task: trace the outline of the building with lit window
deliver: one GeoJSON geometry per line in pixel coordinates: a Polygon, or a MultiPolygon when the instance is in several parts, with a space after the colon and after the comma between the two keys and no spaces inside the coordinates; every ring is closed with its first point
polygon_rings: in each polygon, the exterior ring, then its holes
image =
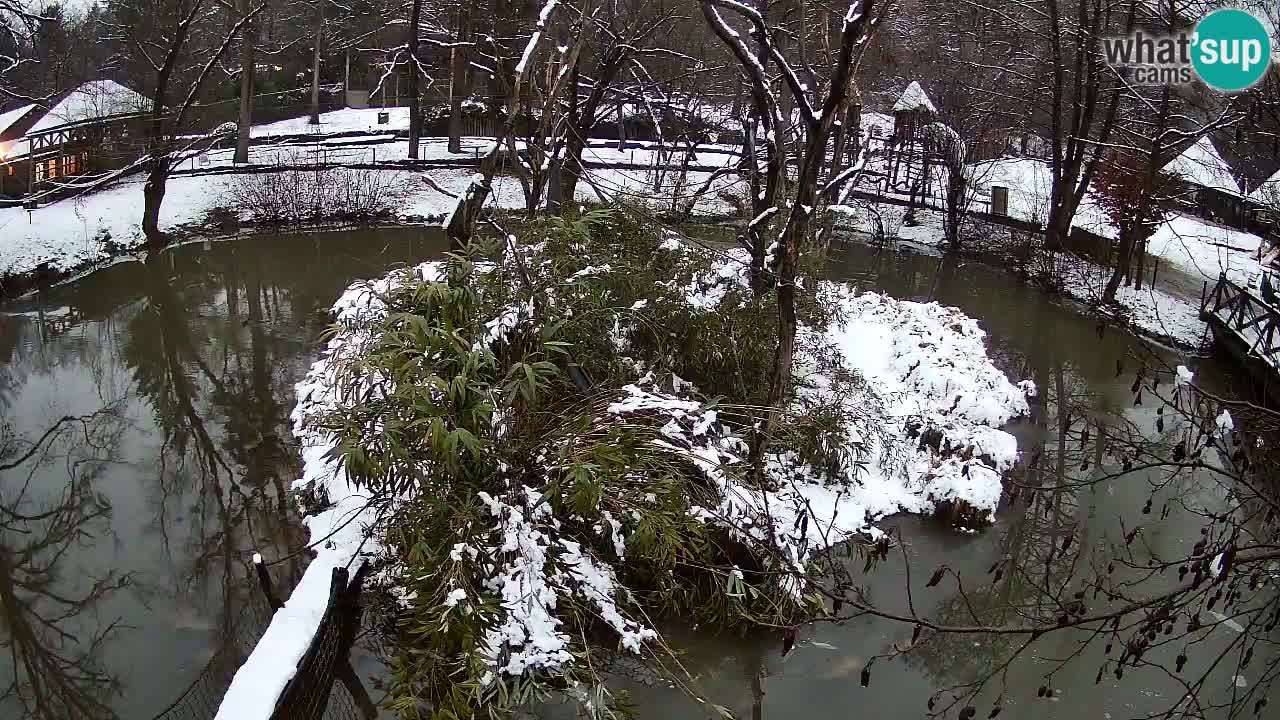
{"type": "Polygon", "coordinates": [[[0,113],[0,198],[19,199],[34,193],[55,192],[68,178],[99,174],[126,167],[142,154],[145,118],[152,101],[139,93],[113,81],[99,80],[86,83],[51,98],[47,103],[25,105],[0,113]]]}

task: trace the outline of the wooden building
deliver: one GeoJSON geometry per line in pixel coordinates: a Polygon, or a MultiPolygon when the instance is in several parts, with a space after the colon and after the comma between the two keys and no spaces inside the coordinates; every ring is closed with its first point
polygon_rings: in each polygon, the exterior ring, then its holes
{"type": "Polygon", "coordinates": [[[1208,136],[1201,136],[1165,166],[1164,171],[1179,179],[1183,186],[1183,194],[1189,212],[1201,218],[1239,229],[1246,229],[1248,222],[1248,204],[1232,169],[1221,156],[1208,136]]]}
{"type": "Polygon", "coordinates": [[[146,97],[114,81],[100,80],[86,83],[52,98],[47,105],[27,105],[0,114],[0,197],[11,200],[20,199],[30,194],[56,190],[62,178],[103,173],[129,165],[141,155],[145,133],[143,124],[151,103],[146,97]]]}

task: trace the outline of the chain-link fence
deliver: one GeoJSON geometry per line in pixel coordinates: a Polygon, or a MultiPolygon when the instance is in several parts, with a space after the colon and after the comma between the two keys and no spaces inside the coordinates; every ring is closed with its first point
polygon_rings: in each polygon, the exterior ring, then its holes
{"type": "MultiPolygon", "coordinates": [[[[349,653],[363,620],[359,597],[364,572],[362,568],[348,583],[348,572],[341,568],[334,571],[327,609],[308,649],[278,701],[271,720],[372,720],[377,717],[377,708],[349,663],[349,653]]],[[[243,588],[245,600],[223,644],[215,653],[198,677],[177,696],[169,706],[152,720],[209,720],[215,716],[231,680],[252,651],[270,623],[274,613],[272,600],[256,586],[243,588]]]]}

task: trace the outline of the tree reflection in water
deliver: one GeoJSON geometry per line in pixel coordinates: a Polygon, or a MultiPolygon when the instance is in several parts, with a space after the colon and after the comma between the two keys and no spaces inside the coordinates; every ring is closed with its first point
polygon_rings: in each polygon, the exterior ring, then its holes
{"type": "Polygon", "coordinates": [[[93,612],[101,600],[129,585],[130,576],[107,569],[89,578],[66,562],[77,545],[101,541],[110,531],[111,504],[94,486],[103,466],[113,460],[124,425],[114,405],[87,416],[63,418],[37,438],[19,438],[8,425],[0,425],[0,647],[0,712],[8,708],[20,711],[19,716],[45,720],[114,718],[109,701],[119,688],[118,680],[99,664],[99,651],[118,629],[118,620],[98,620],[93,612]],[[34,492],[30,485],[38,470],[62,464],[68,480],[59,493],[46,487],[34,492]]]}
{"type": "Polygon", "coordinates": [[[87,442],[78,422],[67,424],[21,467],[0,472],[0,548],[5,554],[4,619],[0,620],[0,717],[68,718],[149,718],[171,706],[176,715],[216,702],[270,617],[249,562],[254,552],[283,561],[270,568],[280,593],[287,596],[306,562],[305,537],[287,491],[297,472],[288,419],[296,381],[313,356],[325,321],[317,316],[357,276],[379,276],[392,264],[425,261],[444,244],[423,243],[420,230],[404,234],[333,234],[175,248],[137,263],[122,263],[0,309],[0,417],[10,420],[8,464],[22,455],[58,417],[83,415],[110,404],[113,414],[95,418],[87,446],[73,452],[71,441],[87,442]],[[50,656],[77,668],[70,685],[95,702],[50,700],[51,688],[69,686],[46,671],[32,684],[25,673],[50,656]],[[55,594],[30,606],[19,603],[35,593],[29,587],[55,594]],[[81,602],[87,611],[76,619],[62,601],[81,602]],[[43,524],[30,526],[20,516],[38,516],[43,524]],[[31,628],[14,641],[9,628],[31,628]],[[52,574],[64,582],[68,587],[44,583],[52,574]],[[89,457],[106,458],[97,467],[84,461],[89,457]]]}

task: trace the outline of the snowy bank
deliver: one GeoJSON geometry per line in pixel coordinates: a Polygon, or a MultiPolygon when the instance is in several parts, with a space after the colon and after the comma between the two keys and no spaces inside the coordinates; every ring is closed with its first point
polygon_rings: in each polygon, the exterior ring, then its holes
{"type": "MultiPolygon", "coordinates": [[[[1141,290],[1121,284],[1113,304],[1101,304],[1104,287],[1113,270],[1069,253],[1060,253],[1057,262],[1059,270],[1057,291],[1088,306],[1099,314],[1117,321],[1136,332],[1164,343],[1182,347],[1199,347],[1206,327],[1199,317],[1199,284],[1194,287],[1194,297],[1184,282],[1174,285],[1161,280],[1155,287],[1146,282],[1141,290]]],[[[930,209],[914,209],[915,223],[909,226],[903,223],[908,208],[901,205],[860,201],[855,204],[830,206],[836,228],[866,235],[878,242],[899,242],[926,254],[939,253],[945,242],[942,212],[930,209]]],[[[1243,253],[1223,248],[1218,243],[1219,234],[1195,234],[1210,226],[1183,216],[1173,216],[1151,240],[1151,249],[1176,262],[1183,271],[1202,266],[1205,274],[1221,269],[1240,282],[1256,281],[1258,263],[1252,260],[1240,261],[1243,253]]],[[[1010,248],[1001,246],[1000,233],[993,233],[962,248],[982,258],[1003,258],[1010,248]]],[[[1235,233],[1227,240],[1243,243],[1259,240],[1256,236],[1217,228],[1214,233],[1235,233]]]]}
{"type": "MultiPolygon", "coordinates": [[[[44,265],[57,274],[71,274],[142,246],[142,179],[129,179],[97,192],[51,203],[30,212],[19,207],[0,207],[0,278],[25,275],[44,265]]],[[[712,173],[692,170],[688,175],[637,168],[588,169],[585,181],[578,184],[575,201],[584,203],[641,203],[656,211],[681,211],[688,202],[695,202],[694,214],[723,216],[735,213],[743,190],[743,181],[734,174],[716,176],[707,192],[700,192],[712,173]]],[[[387,168],[346,170],[340,168],[320,171],[324,174],[348,172],[374,176],[393,214],[392,222],[435,222],[447,216],[467,187],[474,170],[448,167],[408,169],[390,164],[387,168]]],[[[159,221],[161,231],[175,234],[206,228],[213,213],[220,211],[248,222],[252,209],[232,207],[229,185],[245,178],[265,180],[270,173],[255,175],[216,174],[176,175],[169,179],[159,221]]],[[[407,142],[374,151],[367,147],[325,150],[310,146],[276,148],[255,146],[252,151],[260,161],[304,164],[320,160],[327,163],[393,163],[407,156],[407,142]]],[[[521,209],[526,204],[518,178],[506,175],[495,178],[489,206],[499,209],[521,209]]],[[[655,153],[646,149],[620,151],[603,147],[587,149],[585,162],[651,162],[655,153]]],[[[699,157],[716,164],[732,162],[732,154],[711,151],[699,157]]],[[[213,154],[213,169],[225,164],[230,169],[230,150],[213,154]]],[[[443,138],[428,145],[445,156],[443,138]]],[[[343,209],[336,207],[321,210],[339,215],[343,209]]],[[[473,142],[464,149],[471,151],[481,143],[473,142]]]]}
{"type": "MultiPolygon", "coordinates": [[[[1246,286],[1255,284],[1260,273],[1258,249],[1262,239],[1256,235],[1182,213],[1173,213],[1157,227],[1147,245],[1147,253],[1193,277],[1215,280],[1220,273],[1226,273],[1231,280],[1246,286]]],[[[1009,188],[1009,216],[1044,225],[1047,219],[1052,186],[1051,171],[1044,161],[1027,158],[1002,158],[973,165],[974,177],[981,192],[996,184],[1009,188]]],[[[1084,197],[1072,225],[1110,239],[1117,237],[1118,231],[1089,191],[1084,197]]],[[[1211,187],[1220,186],[1237,195],[1239,189],[1231,190],[1235,182],[1216,170],[1209,173],[1214,179],[1204,176],[1204,164],[1189,160],[1178,174],[1211,187]],[[1196,173],[1185,168],[1197,168],[1196,173]]]]}
{"type": "MultiPolygon", "coordinates": [[[[837,482],[783,454],[770,459],[779,490],[769,494],[742,487],[727,487],[719,515],[760,526],[768,515],[784,528],[783,539],[803,558],[807,549],[861,535],[878,535],[872,523],[896,512],[932,514],[945,504],[965,507],[965,522],[988,523],[1000,502],[1003,475],[1012,469],[1018,458],[1016,439],[1000,427],[1029,411],[1026,397],[1036,391],[1030,380],[1014,385],[987,355],[986,336],[976,321],[955,308],[935,303],[904,302],[876,292],[856,293],[845,284],[825,281],[818,284],[839,303],[838,321],[823,330],[806,329],[840,352],[845,368],[861,375],[885,413],[868,416],[863,411],[867,398],[845,399],[847,415],[861,419],[845,428],[850,440],[869,447],[865,463],[847,468],[837,482]],[[812,516],[807,536],[795,531],[804,515],[812,516]]],[[[804,401],[822,397],[830,378],[811,371],[815,360],[801,350],[795,359],[804,401]]],[[[715,274],[717,285],[745,283],[741,275],[747,258],[733,250],[715,274]]],[[[704,298],[722,296],[714,284],[689,300],[713,312],[717,303],[707,304],[704,298]]],[[[733,452],[723,452],[723,462],[740,462],[733,452]]]]}

